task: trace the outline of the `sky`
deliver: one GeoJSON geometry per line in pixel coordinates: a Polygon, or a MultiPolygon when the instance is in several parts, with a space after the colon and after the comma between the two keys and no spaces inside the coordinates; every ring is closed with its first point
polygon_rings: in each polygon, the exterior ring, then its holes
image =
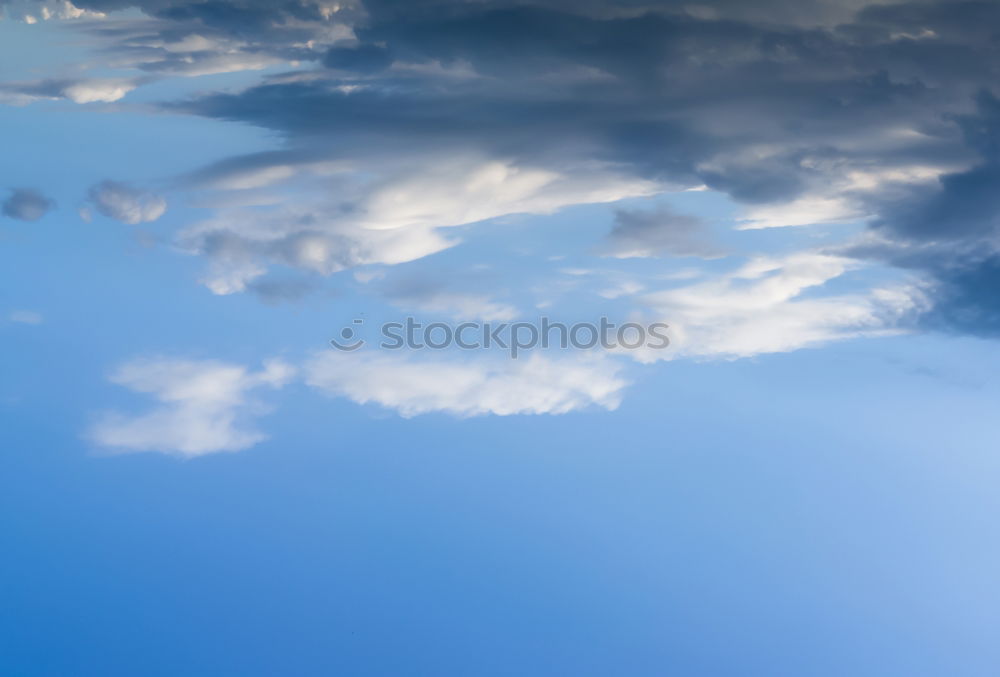
{"type": "Polygon", "coordinates": [[[0,0],[0,674],[5,676],[506,675],[994,677],[1000,669],[1000,543],[997,539],[1000,335],[1000,3],[968,1],[506,0],[91,0],[72,2],[0,0]],[[548,323],[592,327],[604,322],[642,332],[638,345],[509,345],[548,323]],[[437,324],[421,345],[385,346],[386,325],[437,324]],[[472,337],[495,330],[508,345],[425,345],[466,324],[472,337]]]}

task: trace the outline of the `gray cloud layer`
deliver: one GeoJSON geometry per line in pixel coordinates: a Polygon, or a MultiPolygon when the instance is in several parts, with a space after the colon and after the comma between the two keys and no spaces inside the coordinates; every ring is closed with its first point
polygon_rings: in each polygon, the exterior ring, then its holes
{"type": "Polygon", "coordinates": [[[710,258],[722,255],[723,250],[709,241],[704,232],[704,224],[698,217],[676,213],[664,206],[652,211],[620,210],[616,213],[615,224],[601,251],[605,255],[620,258],[666,256],[691,256],[710,258]]]}
{"type": "MultiPolygon", "coordinates": [[[[79,6],[96,12],[138,6],[147,18],[88,23],[86,30],[101,38],[109,57],[149,72],[196,73],[238,69],[295,60],[312,67],[266,77],[259,85],[234,93],[213,93],[161,105],[168,111],[242,122],[277,131],[287,140],[283,151],[236,158],[191,174],[189,181],[210,188],[246,189],[343,165],[377,178],[375,188],[341,182],[330,192],[345,196],[320,215],[305,209],[276,217],[279,225],[258,217],[254,239],[230,221],[197,228],[190,247],[222,266],[243,266],[217,288],[241,290],[260,273],[261,259],[325,273],[358,263],[409,260],[447,246],[440,239],[419,241],[358,226],[367,213],[388,218],[373,206],[372,191],[414,168],[437,168],[444,157],[475,156],[499,162],[511,177],[524,170],[573,177],[599,169],[620,179],[674,187],[708,186],[746,205],[748,228],[869,219],[871,237],[848,251],[854,257],[884,261],[920,274],[935,305],[924,321],[934,326],[989,334],[1000,331],[1000,307],[992,300],[1000,272],[997,248],[1000,111],[995,83],[1000,82],[1000,3],[963,0],[924,2],[709,0],[705,2],[610,0],[509,2],[505,0],[370,0],[366,3],[294,1],[83,0],[79,6]],[[356,223],[325,224],[334,212],[356,216],[356,223]]],[[[706,255],[692,236],[682,242],[636,215],[623,215],[611,233],[612,253],[627,244],[643,251],[706,255]]],[[[509,210],[540,208],[519,193],[509,210]]]]}
{"type": "MultiPolygon", "coordinates": [[[[992,330],[990,298],[996,262],[997,177],[996,100],[988,89],[1000,73],[1000,55],[992,27],[1000,24],[1000,4],[983,2],[873,4],[833,26],[834,3],[796,3],[795,18],[779,26],[783,3],[710,4],[710,11],[684,12],[674,3],[586,3],[570,11],[557,4],[369,2],[368,16],[355,27],[359,45],[329,50],[323,60],[330,72],[278,78],[236,94],[216,94],[166,106],[170,109],[255,124],[285,133],[290,148],[283,162],[313,162],[317,154],[332,158],[375,158],[389,149],[402,155],[471,149],[525,163],[571,169],[599,160],[641,179],[718,189],[751,207],[751,225],[783,225],[869,217],[881,244],[852,251],[921,272],[936,289],[935,322],[968,330],[992,330]],[[906,254],[915,246],[933,247],[933,256],[906,254]]],[[[641,250],[700,253],[634,215],[624,215],[611,235],[612,249],[642,240],[641,250]]]]}

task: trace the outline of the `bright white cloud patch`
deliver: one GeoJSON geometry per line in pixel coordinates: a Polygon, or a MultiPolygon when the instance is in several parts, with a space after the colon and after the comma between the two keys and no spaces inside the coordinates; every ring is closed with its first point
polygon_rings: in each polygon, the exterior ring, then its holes
{"type": "Polygon", "coordinates": [[[294,369],[279,361],[267,362],[262,370],[253,372],[242,366],[218,361],[157,358],[132,361],[119,366],[110,377],[110,381],[136,392],[151,396],[158,403],[146,413],[132,416],[116,412],[106,412],[91,429],[89,435],[97,444],[121,452],[156,451],[191,457],[210,453],[245,449],[263,440],[265,436],[250,424],[249,418],[266,410],[250,396],[250,392],[263,386],[279,389],[291,379],[294,369]]]}
{"type": "Polygon", "coordinates": [[[458,226],[516,213],[548,214],[569,205],[613,202],[629,197],[653,194],[661,188],[653,182],[619,175],[604,168],[580,168],[569,175],[541,167],[523,166],[507,161],[473,158],[460,158],[447,161],[434,161],[417,171],[386,183],[372,192],[363,203],[363,225],[370,228],[387,229],[411,226],[458,226]]]}
{"type": "Polygon", "coordinates": [[[166,200],[159,195],[133,187],[128,184],[107,180],[90,188],[89,197],[94,207],[105,216],[131,225],[158,220],[167,210],[166,200]]]}
{"type": "Polygon", "coordinates": [[[619,365],[607,358],[581,357],[548,358],[536,354],[528,359],[460,362],[443,359],[419,360],[403,354],[343,353],[327,353],[313,359],[305,368],[307,383],[328,394],[345,397],[360,404],[375,403],[398,412],[405,417],[435,412],[443,412],[459,416],[534,414],[560,414],[592,406],[613,410],[619,405],[626,382],[619,375],[619,365]]]}
{"type": "Polygon", "coordinates": [[[137,87],[137,83],[131,80],[117,79],[92,79],[69,85],[62,90],[63,96],[79,104],[99,102],[113,102],[119,100],[137,87]]]}
{"type": "MultiPolygon", "coordinates": [[[[364,186],[341,184],[323,190],[359,198],[349,204],[314,201],[308,205],[292,207],[282,206],[268,210],[224,209],[214,218],[188,228],[178,237],[181,249],[208,257],[211,266],[203,281],[216,294],[243,292],[250,281],[265,274],[270,265],[276,263],[327,275],[356,266],[375,263],[394,264],[412,261],[436,253],[457,243],[439,233],[440,229],[518,213],[549,213],[573,204],[609,202],[655,192],[656,185],[649,181],[623,178],[604,169],[592,169],[569,176],[536,167],[518,167],[508,162],[463,158],[444,161],[430,156],[420,169],[380,168],[392,177],[364,186]]],[[[241,175],[228,175],[221,185],[218,179],[209,182],[210,187],[244,187],[286,176],[289,170],[283,164],[241,175]]],[[[455,307],[469,305],[467,298],[441,299],[441,306],[455,307]]],[[[498,318],[510,314],[510,309],[498,306],[486,309],[490,317],[498,318]]]]}
{"type": "Polygon", "coordinates": [[[914,288],[902,285],[847,294],[817,296],[824,284],[859,266],[858,262],[840,257],[811,253],[800,253],[781,259],[762,258],[753,261],[736,271],[704,282],[648,295],[645,300],[665,322],[671,325],[671,348],[666,351],[632,353],[642,360],[669,359],[680,356],[735,358],[793,350],[833,340],[892,333],[905,315],[922,311],[926,303],[922,294],[914,288]]]}

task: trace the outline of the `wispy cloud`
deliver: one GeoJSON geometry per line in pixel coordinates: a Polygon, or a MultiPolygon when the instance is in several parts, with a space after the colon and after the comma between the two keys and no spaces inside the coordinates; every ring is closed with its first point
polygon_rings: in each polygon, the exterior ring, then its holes
{"type": "Polygon", "coordinates": [[[91,188],[88,195],[90,204],[102,215],[131,225],[158,220],[167,210],[167,201],[161,196],[121,182],[106,180],[91,188]]]}
{"type": "Polygon", "coordinates": [[[358,354],[326,353],[313,359],[304,368],[307,383],[325,393],[347,398],[360,404],[373,403],[396,411],[404,417],[439,412],[460,416],[535,414],[562,414],[589,407],[615,409],[619,405],[626,382],[619,374],[621,365],[610,359],[590,356],[553,358],[536,355],[524,360],[464,360],[441,358],[431,360],[419,359],[403,354],[358,354]]]}
{"type": "Polygon", "coordinates": [[[261,387],[280,388],[290,380],[295,370],[281,361],[268,361],[261,370],[251,371],[241,365],[211,360],[191,360],[168,358],[147,358],[121,364],[110,376],[111,382],[150,397],[157,402],[149,411],[133,415],[113,411],[104,413],[88,432],[88,437],[97,444],[117,452],[155,451],[190,457],[219,452],[247,449],[265,439],[265,435],[253,427],[251,419],[267,410],[250,394],[261,387]]]}
{"type": "Polygon", "coordinates": [[[23,310],[17,310],[10,313],[8,317],[11,322],[19,324],[32,325],[38,325],[42,323],[44,319],[41,313],[35,311],[23,310]]]}

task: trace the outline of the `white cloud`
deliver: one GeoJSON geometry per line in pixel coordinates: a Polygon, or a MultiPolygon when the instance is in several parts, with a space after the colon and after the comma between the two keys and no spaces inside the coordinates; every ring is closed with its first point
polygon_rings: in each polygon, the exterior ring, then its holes
{"type": "Polygon", "coordinates": [[[456,320],[464,321],[476,319],[486,321],[503,322],[513,320],[519,313],[513,306],[495,301],[486,295],[451,291],[444,289],[430,289],[428,290],[416,290],[412,293],[391,293],[389,297],[391,302],[398,307],[409,309],[416,309],[426,312],[444,315],[456,320]]]}
{"type": "Polygon", "coordinates": [[[272,211],[227,209],[219,216],[188,228],[177,238],[181,250],[207,256],[210,262],[209,271],[201,280],[214,294],[230,294],[244,291],[249,283],[267,272],[267,263],[277,263],[325,275],[365,264],[396,264],[414,260],[442,250],[455,244],[429,228],[411,228],[388,231],[368,230],[337,217],[331,210],[283,207],[272,211]]]}
{"type": "Polygon", "coordinates": [[[279,361],[267,362],[261,371],[252,372],[240,365],[208,360],[156,358],[132,361],[118,367],[109,380],[136,392],[151,395],[158,403],[149,412],[133,416],[112,412],[105,413],[89,432],[90,438],[98,444],[121,452],[156,451],[191,457],[210,453],[245,449],[265,439],[265,435],[253,428],[246,419],[265,410],[249,396],[250,391],[264,386],[280,388],[290,380],[294,369],[279,361]]]}
{"type": "MultiPolygon", "coordinates": [[[[827,167],[818,162],[815,169],[823,170],[823,180],[804,195],[791,201],[758,205],[744,208],[739,219],[742,230],[856,221],[873,216],[871,198],[875,196],[883,198],[902,189],[921,186],[932,188],[943,174],[959,169],[959,166],[917,164],[871,168],[843,167],[839,166],[827,167]]],[[[897,138],[901,134],[897,132],[888,136],[897,138]]]]}
{"type": "MultiPolygon", "coordinates": [[[[283,59],[262,54],[236,51],[232,53],[204,52],[196,55],[180,53],[179,58],[141,65],[148,67],[152,65],[159,66],[157,72],[166,74],[189,77],[195,77],[253,70],[261,70],[277,64],[288,63],[283,59]]],[[[165,48],[165,52],[171,51],[165,48]]]]}
{"type": "Polygon", "coordinates": [[[80,104],[98,102],[111,102],[118,101],[138,86],[134,80],[118,79],[89,79],[69,85],[62,90],[62,95],[76,103],[80,104]]]}
{"type": "Polygon", "coordinates": [[[626,296],[631,296],[640,292],[645,288],[642,284],[631,280],[623,280],[597,292],[600,297],[611,300],[626,296]]]}
{"type": "Polygon", "coordinates": [[[135,224],[154,221],[161,217],[167,209],[167,202],[162,196],[135,188],[127,184],[106,180],[92,187],[89,193],[89,197],[97,211],[106,216],[128,224],[135,224]]]}
{"type": "Polygon", "coordinates": [[[141,80],[124,78],[87,78],[74,80],[50,79],[4,83],[0,84],[0,104],[20,106],[27,105],[38,101],[67,99],[79,104],[117,101],[139,86],[141,80]]]}
{"type": "Polygon", "coordinates": [[[20,324],[37,325],[43,323],[43,317],[40,313],[33,311],[19,310],[11,312],[8,319],[12,322],[20,324]]]}
{"type": "Polygon", "coordinates": [[[784,352],[839,339],[895,333],[901,317],[924,310],[926,301],[917,289],[903,284],[846,294],[820,296],[816,293],[828,282],[859,266],[857,261],[816,253],[799,253],[780,259],[761,258],[751,262],[734,272],[688,286],[648,295],[645,300],[659,317],[671,326],[671,347],[667,350],[631,353],[643,361],[684,357],[712,357],[735,358],[767,353],[784,352]]]}
{"type": "Polygon", "coordinates": [[[442,313],[456,319],[465,320],[476,319],[501,322],[514,319],[518,313],[517,309],[510,305],[493,301],[487,296],[471,294],[442,292],[417,303],[418,307],[425,311],[435,313],[442,313]]]}
{"type": "Polygon", "coordinates": [[[591,406],[614,410],[619,404],[626,383],[618,374],[621,367],[610,359],[591,355],[557,358],[534,355],[522,360],[458,361],[441,358],[420,360],[398,353],[328,353],[315,357],[305,368],[307,383],[330,395],[341,396],[361,404],[376,403],[408,417],[435,412],[444,412],[459,416],[531,414],[561,414],[591,406]]]}
{"type": "Polygon", "coordinates": [[[749,207],[743,210],[740,220],[740,228],[745,230],[830,223],[844,223],[864,218],[867,214],[855,201],[844,195],[831,196],[819,195],[809,195],[789,202],[749,207]]]}
{"type": "MultiPolygon", "coordinates": [[[[439,161],[428,157],[420,169],[384,167],[357,168],[357,177],[372,173],[392,176],[368,188],[345,181],[324,188],[324,192],[362,193],[357,201],[348,205],[326,201],[293,207],[283,206],[268,210],[223,208],[216,217],[187,228],[177,240],[182,250],[209,257],[210,267],[202,282],[218,295],[240,292],[275,263],[326,275],[365,264],[395,264],[413,261],[457,244],[442,235],[439,229],[517,213],[548,213],[573,204],[607,202],[655,192],[653,182],[622,178],[602,169],[587,169],[570,177],[540,168],[520,167],[479,157],[439,161]]],[[[294,168],[278,163],[210,181],[206,187],[251,188],[285,178],[294,168]]],[[[482,300],[455,297],[443,305],[468,309],[472,303],[482,300]]],[[[486,308],[495,317],[509,315],[509,308],[498,306],[486,308]]]]}
{"type": "Polygon", "coordinates": [[[571,176],[541,167],[519,166],[511,162],[478,158],[461,158],[425,164],[420,170],[387,182],[372,192],[363,202],[363,225],[368,228],[389,229],[416,225],[437,227],[463,225],[511,214],[525,213],[548,214],[570,205],[614,202],[629,197],[651,195],[661,188],[654,182],[633,178],[625,178],[603,168],[578,168],[571,176]]]}
{"type": "Polygon", "coordinates": [[[18,18],[28,24],[35,24],[40,18],[45,21],[54,19],[67,20],[86,18],[91,19],[102,18],[106,15],[100,12],[82,9],[67,0],[49,0],[42,2],[35,0],[16,0],[0,6],[0,20],[6,15],[14,18],[18,18]]]}

